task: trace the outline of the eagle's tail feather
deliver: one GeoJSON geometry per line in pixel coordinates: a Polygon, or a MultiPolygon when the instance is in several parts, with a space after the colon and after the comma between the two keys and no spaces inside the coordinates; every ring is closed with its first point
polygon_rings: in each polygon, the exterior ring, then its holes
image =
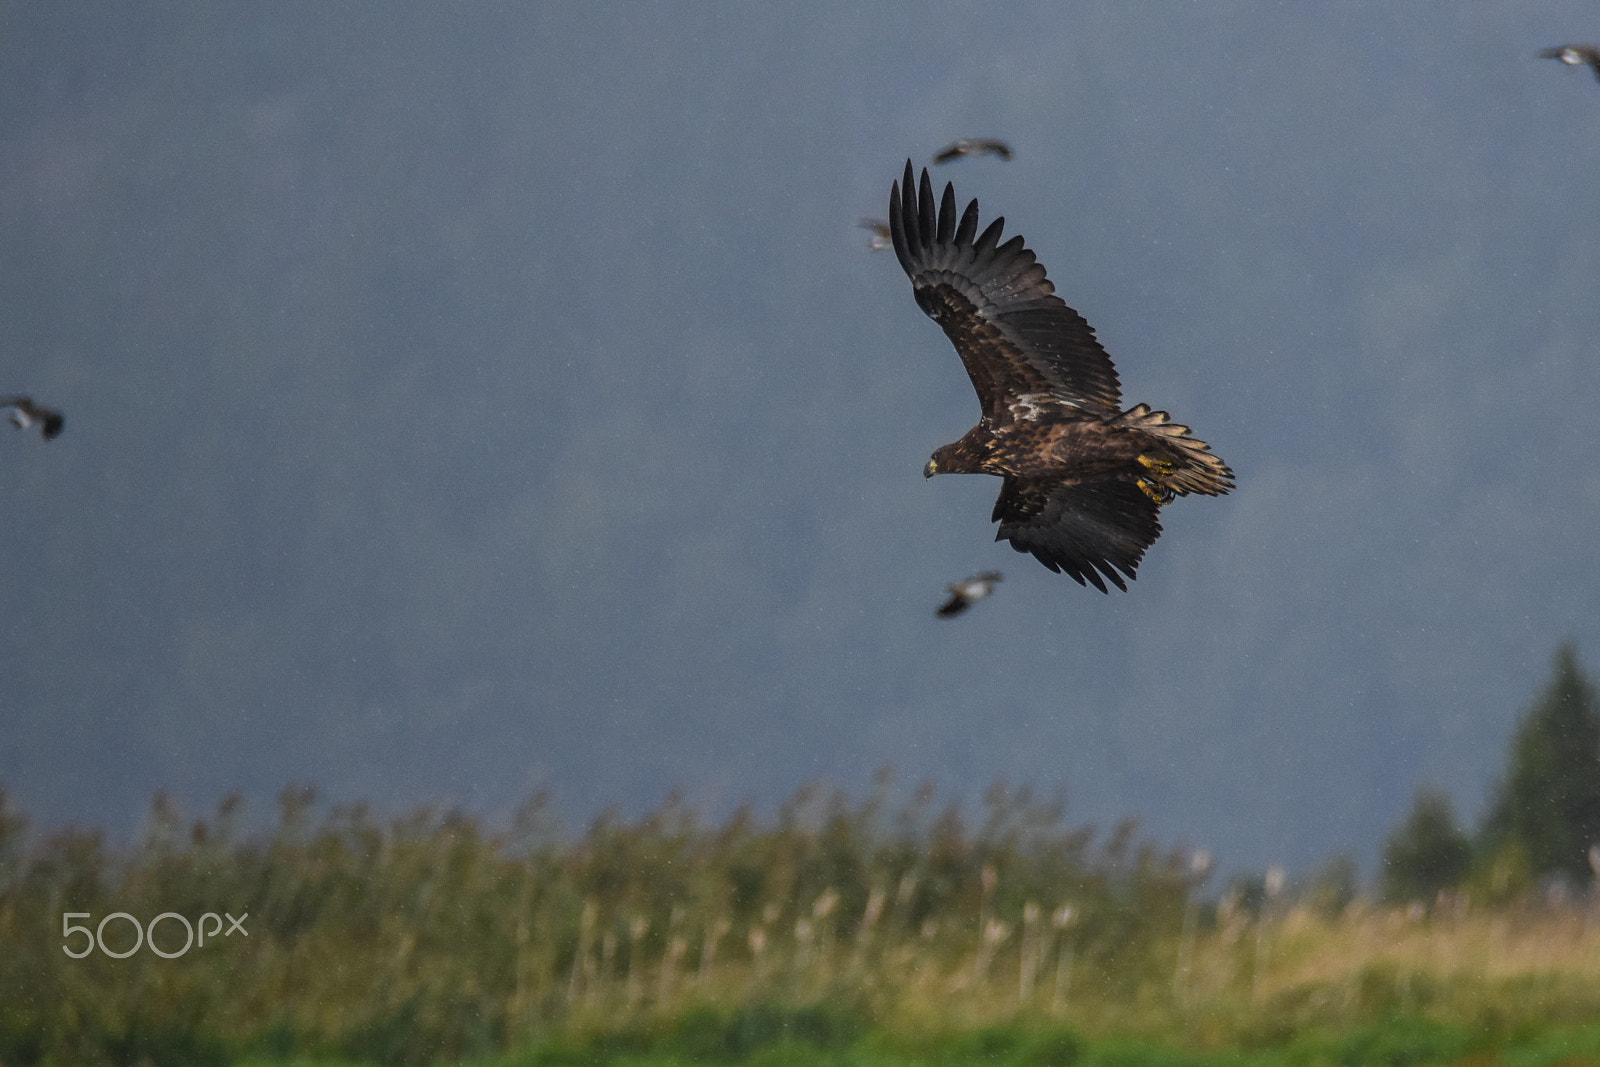
{"type": "Polygon", "coordinates": [[[1121,415],[1122,425],[1157,439],[1162,446],[1151,455],[1140,457],[1141,463],[1151,472],[1149,478],[1159,489],[1175,495],[1199,494],[1216,496],[1225,494],[1234,487],[1233,472],[1220,458],[1211,452],[1209,445],[1192,435],[1188,427],[1171,421],[1169,414],[1163,411],[1153,411],[1147,404],[1140,404],[1121,415]]]}

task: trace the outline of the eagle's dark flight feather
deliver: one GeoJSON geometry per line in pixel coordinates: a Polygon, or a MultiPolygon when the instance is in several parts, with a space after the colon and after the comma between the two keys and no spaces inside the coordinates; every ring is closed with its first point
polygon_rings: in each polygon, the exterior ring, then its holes
{"type": "Polygon", "coordinates": [[[1017,550],[1031,553],[1047,567],[1108,592],[1104,579],[1126,592],[1124,577],[1134,580],[1141,557],[1162,531],[1158,505],[1132,482],[1109,480],[1072,484],[1044,479],[1006,478],[990,519],[1001,524],[996,538],[1010,540],[1017,550]]]}

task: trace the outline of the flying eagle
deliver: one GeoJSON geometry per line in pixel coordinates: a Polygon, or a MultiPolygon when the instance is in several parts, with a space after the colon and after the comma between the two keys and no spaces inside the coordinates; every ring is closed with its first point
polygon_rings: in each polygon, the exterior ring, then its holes
{"type": "Polygon", "coordinates": [[[989,596],[993,591],[995,584],[1002,581],[1003,576],[998,572],[989,571],[978,574],[948,586],[949,599],[937,609],[936,615],[941,618],[949,618],[962,614],[974,603],[989,596]]]}
{"type": "Polygon", "coordinates": [[[1009,161],[1014,157],[1011,147],[1005,142],[994,139],[958,139],[932,157],[935,164],[944,164],[965,156],[974,156],[991,154],[999,156],[1002,160],[1009,161]]]}
{"type": "Polygon", "coordinates": [[[1565,64],[1573,66],[1587,65],[1595,72],[1597,79],[1600,79],[1600,49],[1592,45],[1570,45],[1570,44],[1543,49],[1539,54],[1539,58],[1557,59],[1565,64]]]}
{"type": "Polygon", "coordinates": [[[917,192],[909,159],[902,182],[891,187],[889,217],[896,256],[911,281],[917,305],[940,325],[957,350],[974,385],[982,411],[979,423],[958,441],[935,450],[923,473],[991,473],[1004,479],[991,519],[1000,523],[997,539],[1009,539],[1016,551],[1032,553],[1043,565],[1107,592],[1105,579],[1125,591],[1144,553],[1160,534],[1159,509],[1180,494],[1222,495],[1233,487],[1233,473],[1205,444],[1163,412],[1142,404],[1122,411],[1117,371],[1087,322],[1061,300],[1020,234],[1000,243],[1004,220],[998,217],[979,234],[976,199],[959,216],[951,184],[937,203],[925,168],[917,192]]]}
{"type": "Polygon", "coordinates": [[[24,395],[0,396],[0,407],[8,407],[12,409],[9,418],[16,429],[27,429],[36,424],[40,426],[43,439],[50,440],[59,435],[64,425],[64,418],[59,412],[41,407],[24,395]]]}

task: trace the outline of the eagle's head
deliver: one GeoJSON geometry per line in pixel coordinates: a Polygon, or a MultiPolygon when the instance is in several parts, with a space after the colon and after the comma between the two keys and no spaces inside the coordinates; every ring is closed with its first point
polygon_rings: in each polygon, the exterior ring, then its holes
{"type": "Polygon", "coordinates": [[[924,468],[924,477],[929,478],[937,474],[954,473],[965,471],[966,467],[960,460],[956,444],[948,444],[939,447],[935,450],[924,468]]]}
{"type": "Polygon", "coordinates": [[[980,426],[958,441],[936,448],[924,469],[925,478],[938,474],[961,473],[1002,473],[992,468],[989,461],[992,451],[992,435],[980,426]]]}

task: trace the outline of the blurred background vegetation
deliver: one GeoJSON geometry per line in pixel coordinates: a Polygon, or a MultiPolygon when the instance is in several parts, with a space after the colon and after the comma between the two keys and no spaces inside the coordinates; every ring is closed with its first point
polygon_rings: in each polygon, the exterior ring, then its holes
{"type": "MultiPolygon", "coordinates": [[[[0,792],[0,1064],[277,1062],[315,1057],[398,1064],[518,1057],[518,1062],[593,1063],[660,1055],[681,1062],[732,1062],[800,1048],[804,1062],[835,1056],[999,1062],[1062,1067],[1081,1059],[1135,1061],[1152,1048],[1333,1063],[1449,1062],[1517,1050],[1516,1063],[1600,1060],[1600,902],[1592,891],[1600,830],[1600,705],[1571,648],[1561,648],[1548,683],[1524,716],[1481,826],[1469,834],[1457,824],[1447,792],[1427,788],[1390,839],[1371,893],[1347,856],[1293,882],[1277,868],[1214,886],[1209,856],[1153,845],[1130,822],[1103,834],[1067,823],[1062,802],[996,784],[972,818],[925,786],[899,805],[887,773],[864,799],[808,788],[766,820],[746,810],[709,824],[675,800],[635,822],[604,815],[576,836],[559,827],[544,797],[532,798],[502,834],[458,813],[425,810],[384,822],[361,807],[321,809],[310,789],[286,789],[272,830],[247,834],[237,798],[196,819],[157,796],[141,840],[116,849],[96,830],[68,829],[38,837],[0,792]],[[245,934],[218,935],[170,960],[144,947],[120,960],[62,935],[67,912],[91,928],[116,911],[147,924],[160,913],[244,915],[245,934]]],[[[132,926],[120,918],[101,932],[112,952],[134,945],[132,926]]],[[[164,952],[182,947],[182,925],[169,919],[153,934],[164,952]]]]}

